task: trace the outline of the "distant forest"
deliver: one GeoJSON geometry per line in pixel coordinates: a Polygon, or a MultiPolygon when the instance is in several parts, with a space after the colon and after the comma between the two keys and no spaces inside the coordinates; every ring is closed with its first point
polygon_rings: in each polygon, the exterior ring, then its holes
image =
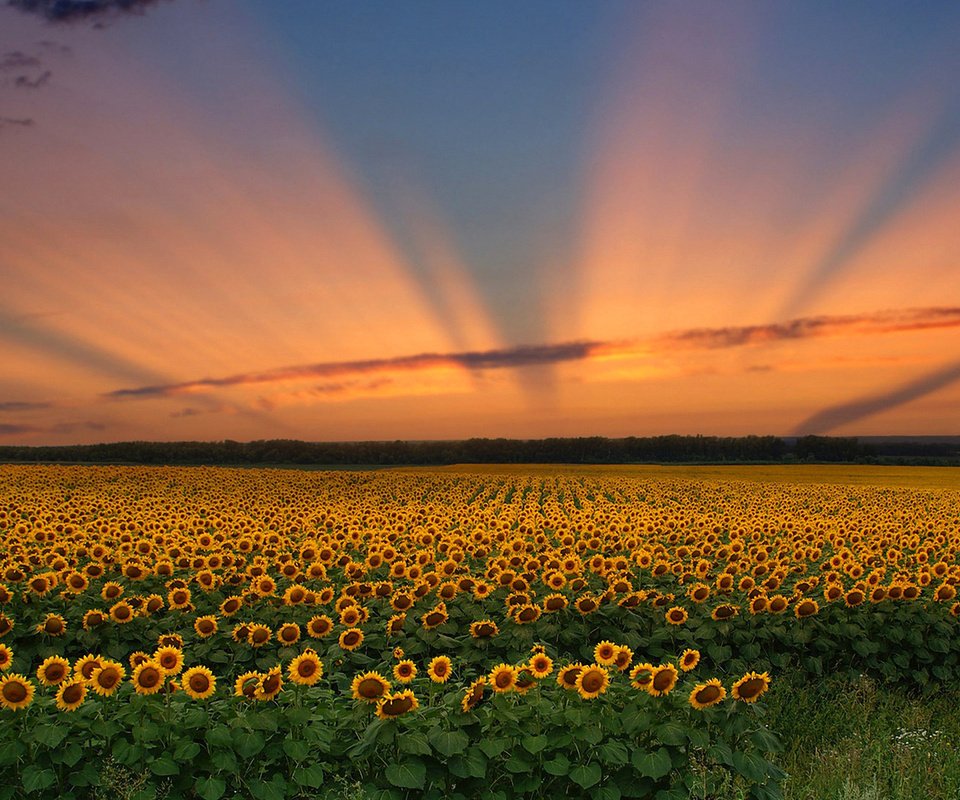
{"type": "Polygon", "coordinates": [[[904,439],[877,437],[866,439],[814,436],[787,438],[771,436],[724,437],[671,435],[639,438],[552,438],[536,440],[476,439],[457,441],[389,441],[316,443],[293,440],[186,442],[148,442],[144,441],[64,446],[0,446],[0,462],[125,463],[167,465],[278,465],[359,466],[445,465],[463,463],[513,463],[614,464],[649,463],[858,463],[960,466],[960,437],[904,439]]]}

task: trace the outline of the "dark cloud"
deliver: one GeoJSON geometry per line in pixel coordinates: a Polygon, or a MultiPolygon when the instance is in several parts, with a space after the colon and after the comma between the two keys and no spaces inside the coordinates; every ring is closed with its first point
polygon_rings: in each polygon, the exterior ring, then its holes
{"type": "Polygon", "coordinates": [[[100,431],[105,430],[106,426],[102,423],[93,421],[68,421],[54,424],[48,428],[48,432],[56,433],[60,434],[73,433],[79,430],[96,431],[100,431]]]}
{"type": "Polygon", "coordinates": [[[199,415],[205,413],[202,411],[192,407],[187,407],[180,410],[169,413],[171,418],[181,418],[199,415]]]}
{"type": "Polygon", "coordinates": [[[890,410],[938,391],[960,380],[960,360],[887,392],[824,408],[801,423],[794,432],[797,435],[826,433],[841,426],[856,422],[873,415],[890,410]]]}
{"type": "Polygon", "coordinates": [[[37,68],[42,67],[42,62],[38,57],[26,54],[20,51],[11,51],[0,55],[0,71],[6,72],[37,68]]]}
{"type": "Polygon", "coordinates": [[[132,12],[141,13],[147,8],[157,4],[160,0],[7,0],[7,5],[25,12],[35,14],[53,22],[64,22],[107,17],[113,15],[132,12]]]}
{"type": "Polygon", "coordinates": [[[662,346],[701,349],[723,349],[778,341],[858,334],[870,334],[903,332],[936,328],[960,327],[960,308],[954,307],[888,310],[866,314],[848,315],[828,315],[800,318],[781,323],[736,327],[692,329],[665,334],[654,341],[662,346]]]}
{"type": "Polygon", "coordinates": [[[53,404],[49,402],[9,401],[4,401],[0,403],[0,412],[18,412],[25,411],[42,410],[51,408],[53,404]]]}
{"type": "Polygon", "coordinates": [[[453,353],[425,353],[401,357],[318,363],[305,365],[295,365],[262,372],[236,374],[220,378],[206,378],[195,381],[117,390],[104,395],[112,399],[163,397],[190,391],[222,388],[241,385],[264,384],[288,380],[316,378],[329,378],[349,375],[415,371],[444,366],[458,366],[470,370],[481,370],[528,367],[585,359],[604,344],[599,342],[572,342],[559,344],[522,346],[484,351],[472,351],[453,353]]]}
{"type": "Polygon", "coordinates": [[[51,70],[46,70],[34,79],[26,75],[21,75],[16,78],[14,85],[19,88],[37,89],[41,87],[49,81],[52,76],[51,70]]]}
{"type": "Polygon", "coordinates": [[[10,126],[24,128],[33,126],[36,122],[31,118],[13,118],[0,116],[0,131],[6,127],[10,126]]]}
{"type": "Polygon", "coordinates": [[[42,429],[31,425],[9,424],[0,423],[0,436],[7,436],[29,434],[41,432],[42,429]]]}

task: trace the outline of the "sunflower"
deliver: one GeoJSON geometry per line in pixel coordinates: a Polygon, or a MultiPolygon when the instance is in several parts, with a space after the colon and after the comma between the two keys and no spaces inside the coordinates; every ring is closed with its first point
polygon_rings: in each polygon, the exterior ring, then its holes
{"type": "Polygon", "coordinates": [[[164,673],[161,667],[151,659],[136,666],[133,671],[131,678],[135,690],[137,694],[146,695],[156,694],[162,690],[163,686],[164,673]]]}
{"type": "Polygon", "coordinates": [[[266,673],[261,675],[257,686],[254,692],[254,696],[257,700],[264,701],[268,701],[273,699],[282,691],[283,680],[280,667],[273,667],[266,673]]]}
{"type": "Polygon", "coordinates": [[[505,693],[514,689],[517,679],[517,669],[514,667],[505,663],[501,663],[493,668],[490,672],[487,679],[489,684],[495,693],[505,693]]]}
{"type": "Polygon", "coordinates": [[[57,637],[64,635],[67,628],[66,621],[60,614],[48,614],[43,621],[36,626],[37,632],[50,636],[57,637]]]}
{"type": "Polygon", "coordinates": [[[253,623],[248,626],[247,637],[247,643],[254,648],[258,648],[267,644],[272,637],[272,631],[268,626],[257,623],[253,623]]]}
{"type": "Polygon", "coordinates": [[[609,684],[609,674],[605,667],[598,665],[590,665],[582,668],[577,678],[576,685],[578,694],[585,699],[593,699],[605,692],[609,684]]]}
{"type": "Polygon", "coordinates": [[[176,610],[180,610],[189,609],[191,602],[191,591],[187,588],[174,588],[169,591],[167,599],[170,608],[176,610]]]}
{"type": "Polygon", "coordinates": [[[197,617],[194,623],[194,629],[198,636],[205,639],[214,635],[218,629],[218,625],[216,617],[211,615],[197,617]]]}
{"type": "Polygon", "coordinates": [[[333,630],[333,621],[328,615],[318,615],[312,617],[308,622],[306,627],[308,635],[312,638],[319,639],[328,635],[333,630]]]}
{"type": "Polygon", "coordinates": [[[542,607],[545,612],[551,613],[563,610],[568,606],[568,600],[563,594],[554,593],[545,597],[542,602],[542,607]]]}
{"type": "Polygon", "coordinates": [[[696,603],[702,603],[709,597],[711,589],[708,585],[701,583],[697,583],[690,587],[688,594],[689,599],[696,603]]]}
{"type": "Polygon", "coordinates": [[[353,698],[362,702],[374,703],[386,696],[391,687],[390,683],[377,671],[358,674],[351,683],[351,692],[353,698]]]}
{"type": "Polygon", "coordinates": [[[700,660],[701,656],[700,652],[695,649],[687,649],[682,652],[679,664],[681,671],[688,672],[696,668],[700,660]]]}
{"type": "Polygon", "coordinates": [[[778,594],[768,598],[767,609],[770,613],[777,614],[783,613],[788,606],[789,602],[785,596],[778,594]]]}
{"type": "Polygon", "coordinates": [[[15,622],[5,614],[0,613],[0,637],[4,636],[12,631],[15,622]]]}
{"type": "Polygon", "coordinates": [[[188,668],[183,674],[181,678],[180,686],[185,693],[193,699],[206,699],[214,694],[216,687],[216,679],[210,670],[203,666],[188,668]]]}
{"type": "Polygon", "coordinates": [[[124,667],[118,662],[111,660],[104,660],[101,666],[93,671],[92,677],[90,685],[94,692],[102,696],[110,696],[118,689],[124,678],[126,673],[124,667]]]}
{"type": "Polygon", "coordinates": [[[88,631],[105,623],[108,617],[102,611],[96,610],[89,610],[85,612],[82,621],[82,625],[83,629],[88,631]]]}
{"type": "Polygon", "coordinates": [[[258,687],[263,676],[261,673],[254,671],[248,671],[239,675],[236,680],[234,686],[234,696],[250,699],[254,699],[258,687]]]}
{"type": "Polygon", "coordinates": [[[757,615],[767,610],[768,602],[766,595],[760,594],[755,596],[751,599],[748,607],[751,615],[757,615]]]}
{"type": "Polygon", "coordinates": [[[517,680],[514,688],[517,693],[524,694],[535,686],[537,682],[535,677],[530,670],[528,665],[522,665],[517,668],[517,680]]]}
{"type": "Polygon", "coordinates": [[[440,626],[445,623],[448,619],[447,609],[445,603],[440,602],[430,611],[421,616],[423,628],[430,629],[440,626]]]}
{"type": "Polygon", "coordinates": [[[577,680],[581,671],[584,669],[583,665],[579,663],[574,663],[566,666],[558,671],[556,681],[558,685],[567,690],[572,691],[576,691],[577,687],[577,680]]]}
{"type": "Polygon", "coordinates": [[[855,607],[860,605],[864,602],[865,596],[863,591],[858,588],[854,588],[849,590],[844,597],[844,602],[847,607],[855,607]]]}
{"type": "Polygon", "coordinates": [[[410,689],[392,694],[385,694],[377,703],[376,714],[381,719],[391,719],[416,710],[419,706],[418,700],[410,689]]]}
{"type": "Polygon", "coordinates": [[[341,649],[351,651],[355,650],[361,646],[364,640],[364,636],[363,631],[358,628],[350,628],[340,634],[338,642],[341,649]]]}
{"type": "Polygon", "coordinates": [[[37,669],[36,673],[38,681],[45,686],[56,686],[62,683],[70,676],[71,670],[70,662],[66,659],[62,657],[54,655],[45,659],[37,669]]]}
{"type": "Polygon", "coordinates": [[[150,655],[143,651],[134,651],[128,658],[131,670],[134,669],[141,664],[150,661],[151,659],[150,655]]]}
{"type": "Polygon", "coordinates": [[[497,635],[499,632],[498,626],[491,620],[481,620],[471,623],[470,628],[470,633],[472,637],[477,639],[484,638],[490,638],[497,635]]]}
{"type": "Polygon", "coordinates": [[[13,650],[6,645],[0,643],[0,671],[7,671],[11,666],[13,658],[13,650]]]}
{"type": "Polygon", "coordinates": [[[584,616],[594,612],[599,608],[599,603],[596,597],[591,594],[584,594],[577,598],[575,605],[579,613],[584,616]]]}
{"type": "Polygon", "coordinates": [[[12,673],[0,679],[0,706],[13,710],[19,710],[28,707],[33,700],[35,689],[34,684],[24,676],[17,673],[12,673]]]}
{"type": "Polygon", "coordinates": [[[645,662],[636,665],[630,672],[631,684],[633,687],[641,690],[648,691],[651,682],[656,669],[650,662],[645,662]]]}
{"type": "Polygon", "coordinates": [[[553,660],[544,653],[536,653],[531,658],[528,664],[528,668],[534,677],[538,679],[543,679],[553,672],[553,660]]]}
{"type": "Polygon", "coordinates": [[[631,648],[626,645],[619,645],[615,657],[613,665],[621,672],[627,671],[632,661],[634,653],[631,648]]]}
{"type": "Polygon", "coordinates": [[[957,595],[957,591],[955,587],[948,583],[942,583],[935,591],[934,596],[934,600],[938,602],[949,602],[954,600],[957,595]]]}
{"type": "Polygon", "coordinates": [[[714,609],[711,615],[712,619],[716,621],[724,621],[732,618],[738,615],[739,609],[735,606],[728,604],[721,604],[714,609]]]}
{"type": "Polygon", "coordinates": [[[650,681],[646,688],[649,694],[655,697],[666,695],[673,690],[676,685],[678,677],[678,670],[671,664],[662,664],[655,667],[650,681]]]}
{"type": "Polygon", "coordinates": [[[166,646],[157,649],[153,655],[153,659],[163,670],[166,676],[170,676],[179,674],[183,668],[184,661],[182,650],[173,646],[166,646]]]}
{"type": "Polygon", "coordinates": [[[124,588],[121,584],[114,582],[106,582],[101,589],[101,596],[103,600],[108,601],[116,600],[120,598],[124,592],[124,588]]]}
{"type": "Polygon", "coordinates": [[[74,664],[73,668],[74,674],[86,682],[91,681],[94,671],[103,666],[103,660],[101,656],[88,653],[88,654],[78,659],[74,664]]]}
{"type": "Polygon", "coordinates": [[[595,662],[600,665],[609,666],[615,663],[618,647],[615,643],[605,640],[595,646],[593,654],[595,662]]]}
{"type": "Polygon", "coordinates": [[[158,612],[164,608],[164,599],[158,594],[151,594],[145,598],[142,608],[142,615],[149,616],[158,612]]]}
{"type": "Polygon", "coordinates": [[[452,663],[449,657],[442,655],[436,657],[431,660],[428,666],[427,671],[430,678],[434,683],[445,683],[449,680],[452,669],[452,663]]]}
{"type": "Polygon", "coordinates": [[[395,634],[401,633],[406,620],[406,613],[399,613],[391,616],[386,625],[386,633],[388,637],[395,634]]]}
{"type": "Polygon", "coordinates": [[[794,609],[795,616],[800,619],[812,616],[817,614],[819,610],[819,606],[817,602],[810,598],[806,598],[797,603],[794,609]]]}
{"type": "Polygon", "coordinates": [[[288,667],[288,675],[291,681],[300,685],[312,686],[323,677],[323,665],[316,652],[311,649],[307,649],[291,661],[288,667]]]}
{"type": "Polygon", "coordinates": [[[766,692],[770,685],[770,679],[768,673],[762,673],[750,672],[745,675],[736,682],[732,688],[732,696],[737,700],[749,703],[755,702],[762,694],[766,692]]]}
{"type": "Polygon", "coordinates": [[[280,643],[289,646],[300,640],[301,632],[299,625],[291,622],[281,625],[277,632],[276,637],[280,643]]]}
{"type": "Polygon", "coordinates": [[[470,684],[465,691],[461,703],[461,709],[463,713],[468,713],[474,709],[483,699],[487,683],[486,677],[481,676],[470,684]]]}
{"type": "Polygon", "coordinates": [[[683,625],[688,619],[688,612],[683,607],[677,606],[673,606],[665,613],[665,618],[668,623],[672,625],[683,625]]]}
{"type": "Polygon", "coordinates": [[[220,612],[225,616],[231,616],[239,611],[243,604],[243,597],[236,595],[230,596],[223,600],[219,607],[220,612]]]}
{"type": "Polygon", "coordinates": [[[62,711],[68,712],[76,710],[84,701],[87,691],[86,683],[78,678],[61,684],[56,694],[56,707],[62,711]]]}
{"type": "Polygon", "coordinates": [[[134,617],[134,610],[130,603],[125,600],[120,600],[113,605],[109,611],[110,619],[115,622],[121,624],[125,624],[132,621],[134,617]]]}
{"type": "Polygon", "coordinates": [[[688,701],[691,706],[697,709],[703,709],[721,702],[726,697],[726,691],[719,680],[714,678],[702,683],[696,685],[689,695],[688,701]]]}
{"type": "Polygon", "coordinates": [[[536,621],[542,615],[542,610],[539,605],[525,603],[514,608],[512,616],[515,623],[520,624],[528,624],[536,621]]]}

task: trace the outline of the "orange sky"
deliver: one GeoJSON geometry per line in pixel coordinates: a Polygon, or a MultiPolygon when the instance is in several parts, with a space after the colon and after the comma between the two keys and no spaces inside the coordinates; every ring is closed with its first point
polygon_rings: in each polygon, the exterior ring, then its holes
{"type": "Polygon", "coordinates": [[[54,77],[34,91],[18,91],[16,68],[0,72],[0,321],[0,443],[75,443],[126,440],[299,438],[313,440],[663,434],[960,434],[960,146],[938,153],[935,170],[914,169],[915,157],[945,114],[957,112],[957,94],[918,82],[896,93],[869,127],[853,130],[850,157],[824,168],[832,130],[811,116],[741,129],[730,112],[748,91],[764,26],[736,8],[709,27],[669,9],[613,38],[580,145],[567,264],[554,262],[555,247],[540,246],[520,207],[507,215],[530,258],[524,269],[471,260],[462,231],[471,224],[412,172],[389,215],[371,183],[278,64],[248,46],[256,18],[228,16],[221,2],[175,5],[101,29],[82,26],[52,29],[35,19],[0,7],[0,54],[33,52],[54,77]],[[199,78],[224,95],[215,109],[184,88],[181,76],[158,73],[139,60],[139,37],[194,36],[201,54],[205,27],[219,39],[199,78]],[[675,56],[676,43],[702,39],[696,59],[675,56]]]}

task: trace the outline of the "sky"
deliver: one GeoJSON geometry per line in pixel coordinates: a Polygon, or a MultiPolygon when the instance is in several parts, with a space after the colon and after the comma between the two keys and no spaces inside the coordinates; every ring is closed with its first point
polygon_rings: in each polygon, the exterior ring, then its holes
{"type": "Polygon", "coordinates": [[[960,5],[954,2],[582,2],[578,0],[353,2],[297,0],[0,0],[0,444],[61,444],[137,440],[303,439],[314,441],[573,436],[720,435],[960,435],[960,5]]]}

